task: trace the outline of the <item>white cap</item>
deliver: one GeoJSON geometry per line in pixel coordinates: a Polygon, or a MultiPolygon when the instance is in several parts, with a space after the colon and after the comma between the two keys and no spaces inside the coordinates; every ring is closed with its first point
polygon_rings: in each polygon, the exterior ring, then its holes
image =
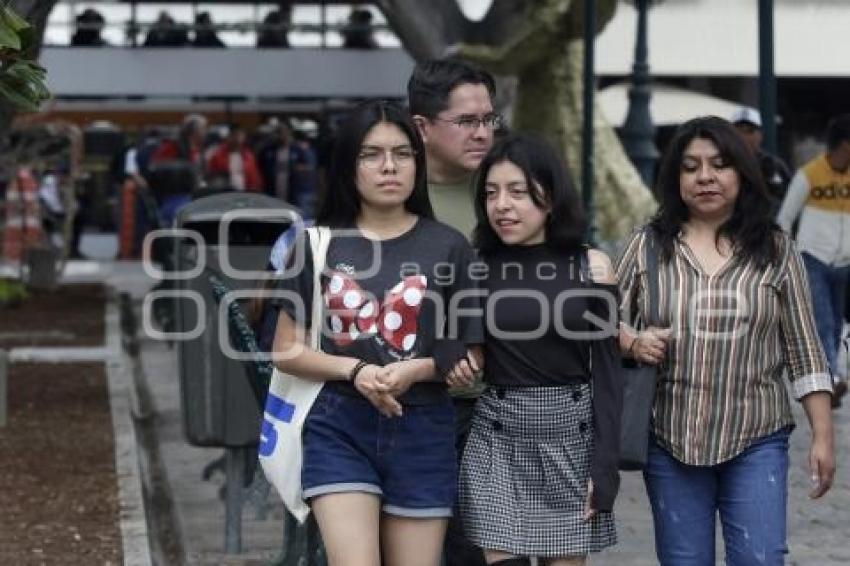
{"type": "Polygon", "coordinates": [[[759,111],[750,107],[741,107],[734,112],[730,118],[730,122],[734,124],[745,122],[749,123],[761,129],[762,125],[761,116],[759,111]]]}

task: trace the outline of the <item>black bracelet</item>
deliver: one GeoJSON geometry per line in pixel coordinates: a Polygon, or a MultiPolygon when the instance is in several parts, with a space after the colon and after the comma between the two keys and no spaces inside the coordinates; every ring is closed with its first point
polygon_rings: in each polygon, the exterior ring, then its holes
{"type": "Polygon", "coordinates": [[[348,376],[348,381],[353,383],[359,373],[365,366],[369,365],[368,363],[362,360],[359,360],[349,373],[348,376]]]}

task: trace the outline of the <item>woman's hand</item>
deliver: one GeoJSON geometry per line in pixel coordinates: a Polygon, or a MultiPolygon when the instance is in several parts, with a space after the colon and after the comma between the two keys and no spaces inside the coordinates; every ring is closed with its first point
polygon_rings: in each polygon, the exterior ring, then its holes
{"type": "Polygon", "coordinates": [[[809,462],[812,486],[812,490],[809,495],[813,500],[822,496],[830,489],[833,482],[835,471],[834,434],[831,404],[831,395],[828,391],[819,390],[804,396],[801,401],[810,423],[812,434],[812,442],[809,454],[809,462]]]}
{"type": "Polygon", "coordinates": [[[416,382],[434,380],[436,370],[434,358],[419,358],[417,359],[405,360],[391,363],[381,368],[377,375],[379,386],[378,391],[388,394],[396,398],[402,395],[416,382]]]}
{"type": "Polygon", "coordinates": [[[594,487],[592,479],[588,483],[588,490],[586,500],[585,502],[584,517],[583,517],[585,521],[589,521],[595,517],[598,513],[598,511],[592,507],[592,499],[594,491],[594,487]]]}
{"type": "Polygon", "coordinates": [[[379,384],[379,391],[397,397],[406,392],[415,382],[419,380],[420,370],[416,365],[416,360],[405,360],[391,363],[381,368],[377,375],[377,380],[379,384]]]}
{"type": "Polygon", "coordinates": [[[476,374],[481,370],[480,353],[479,351],[468,350],[466,358],[459,360],[446,376],[446,382],[449,387],[468,387],[475,383],[476,374]]]}
{"type": "Polygon", "coordinates": [[[638,333],[628,351],[635,361],[650,365],[659,365],[664,359],[667,353],[668,343],[672,332],[672,328],[664,328],[650,327],[645,330],[638,333]]]}
{"type": "Polygon", "coordinates": [[[354,387],[368,400],[371,402],[380,413],[387,417],[401,416],[403,412],[401,403],[386,391],[386,387],[379,378],[379,374],[384,368],[370,364],[361,369],[356,375],[353,382],[354,387]]]}
{"type": "Polygon", "coordinates": [[[813,488],[809,495],[813,499],[821,498],[830,488],[833,482],[836,467],[833,440],[829,438],[815,437],[810,448],[809,460],[812,484],[813,488]]]}

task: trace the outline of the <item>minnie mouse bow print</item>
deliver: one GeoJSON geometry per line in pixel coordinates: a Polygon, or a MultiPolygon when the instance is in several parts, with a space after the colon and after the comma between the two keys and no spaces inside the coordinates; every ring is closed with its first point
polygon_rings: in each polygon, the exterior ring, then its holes
{"type": "Polygon", "coordinates": [[[325,303],[330,313],[330,325],[333,333],[332,338],[337,345],[345,346],[362,337],[367,337],[378,334],[396,350],[407,352],[411,350],[416,342],[418,325],[417,321],[422,302],[424,291],[427,287],[427,277],[420,275],[408,276],[391,288],[380,308],[374,296],[360,288],[358,284],[348,275],[340,272],[333,272],[326,287],[324,295],[325,303]]]}

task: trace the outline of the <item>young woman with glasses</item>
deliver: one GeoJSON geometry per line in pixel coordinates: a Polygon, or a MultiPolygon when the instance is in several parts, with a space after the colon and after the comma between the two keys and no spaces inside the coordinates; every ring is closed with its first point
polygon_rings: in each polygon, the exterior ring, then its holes
{"type": "MultiPolygon", "coordinates": [[[[438,566],[448,516],[454,503],[457,477],[454,444],[454,417],[445,382],[439,378],[435,358],[444,343],[460,344],[462,348],[482,342],[480,320],[468,318],[458,321],[456,341],[439,338],[455,296],[474,287],[468,271],[474,253],[462,234],[434,220],[427,194],[424,150],[419,136],[407,112],[387,102],[369,102],[357,108],[339,132],[325,200],[317,216],[316,225],[330,227],[333,233],[322,278],[324,325],[320,352],[298,346],[298,336],[311,324],[296,313],[312,312],[312,259],[303,241],[306,257],[301,272],[281,281],[279,288],[295,292],[305,306],[297,310],[295,301],[281,300],[274,352],[287,354],[276,363],[285,372],[326,382],[305,422],[302,488],[316,517],[331,566],[356,565],[438,566]],[[446,266],[453,266],[451,278],[434,276],[446,266]]],[[[474,298],[460,303],[462,307],[476,307],[474,298]]]]}

